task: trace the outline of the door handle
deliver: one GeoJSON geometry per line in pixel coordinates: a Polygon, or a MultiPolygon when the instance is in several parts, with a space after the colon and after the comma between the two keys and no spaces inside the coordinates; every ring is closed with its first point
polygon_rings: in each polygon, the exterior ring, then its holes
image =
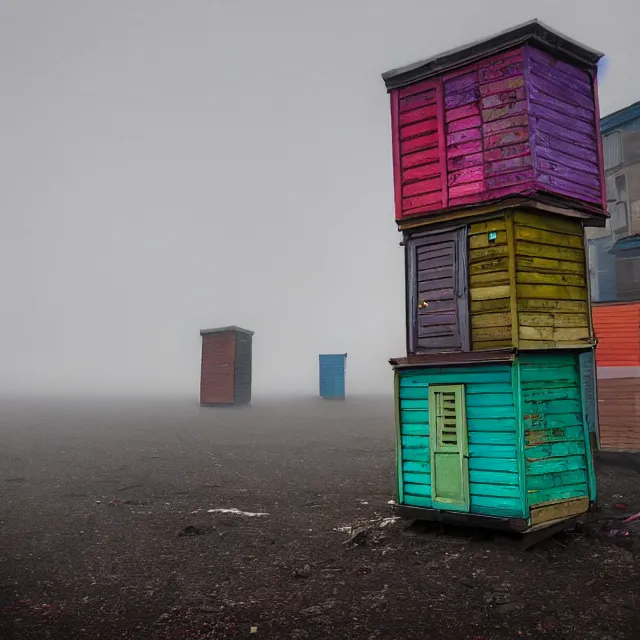
{"type": "Polygon", "coordinates": [[[423,300],[419,302],[418,307],[419,309],[423,309],[428,307],[429,303],[423,300]]]}

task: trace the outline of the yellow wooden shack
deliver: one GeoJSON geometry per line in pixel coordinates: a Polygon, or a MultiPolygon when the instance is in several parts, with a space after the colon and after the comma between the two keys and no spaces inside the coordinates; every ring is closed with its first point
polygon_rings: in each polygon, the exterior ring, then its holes
{"type": "Polygon", "coordinates": [[[593,347],[594,343],[590,312],[583,220],[579,217],[561,216],[548,211],[523,207],[497,209],[484,214],[405,231],[407,277],[408,353],[432,353],[438,351],[479,351],[508,349],[535,350],[593,347]]]}

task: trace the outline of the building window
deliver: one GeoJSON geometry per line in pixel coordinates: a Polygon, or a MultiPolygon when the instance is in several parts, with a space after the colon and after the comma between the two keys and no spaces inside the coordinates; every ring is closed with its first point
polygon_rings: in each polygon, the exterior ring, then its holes
{"type": "Polygon", "coordinates": [[[622,146],[622,139],[620,131],[615,131],[603,137],[604,170],[609,170],[621,165],[623,161],[622,146]]]}
{"type": "Polygon", "coordinates": [[[610,219],[608,222],[608,229],[615,233],[625,232],[628,228],[628,193],[627,188],[626,175],[622,172],[617,175],[608,177],[606,182],[607,207],[610,214],[610,219]]]}
{"type": "Polygon", "coordinates": [[[616,260],[615,265],[617,299],[621,301],[636,301],[640,300],[640,259],[636,257],[632,258],[624,258],[616,260]]]}

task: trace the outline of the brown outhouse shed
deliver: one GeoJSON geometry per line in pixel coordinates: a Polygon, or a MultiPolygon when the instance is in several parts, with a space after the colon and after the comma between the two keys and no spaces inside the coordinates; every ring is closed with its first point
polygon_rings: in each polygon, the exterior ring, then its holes
{"type": "Polygon", "coordinates": [[[201,330],[202,342],[200,395],[200,405],[205,406],[243,404],[248,404],[251,400],[252,370],[252,337],[254,332],[235,326],[227,326],[213,329],[201,330]]]}

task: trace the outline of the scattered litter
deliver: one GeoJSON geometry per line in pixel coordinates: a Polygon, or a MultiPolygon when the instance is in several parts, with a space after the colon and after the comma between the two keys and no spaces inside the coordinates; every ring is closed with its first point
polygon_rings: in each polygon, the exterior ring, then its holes
{"type": "Polygon", "coordinates": [[[252,626],[250,629],[250,633],[252,634],[256,634],[258,631],[258,627],[256,626],[252,626]]]}
{"type": "Polygon", "coordinates": [[[393,500],[390,500],[386,503],[390,505],[394,505],[397,503],[393,500]]]}
{"type": "Polygon", "coordinates": [[[637,513],[623,520],[623,523],[628,523],[633,522],[637,520],[640,520],[640,512],[637,513]]]}
{"type": "Polygon", "coordinates": [[[629,531],[616,529],[611,529],[606,532],[607,537],[628,537],[631,535],[629,531]]]}
{"type": "Polygon", "coordinates": [[[380,522],[378,526],[381,528],[384,528],[390,525],[395,523],[396,521],[400,519],[400,518],[396,516],[397,517],[388,517],[384,519],[380,522]]]}
{"type": "Polygon", "coordinates": [[[264,512],[252,512],[242,511],[235,508],[230,508],[226,509],[222,508],[215,509],[209,509],[206,513],[220,513],[238,515],[249,517],[262,517],[270,515],[264,512]]]}
{"type": "Polygon", "coordinates": [[[616,509],[621,510],[627,510],[628,506],[626,503],[616,503],[615,506],[616,509]]]}
{"type": "Polygon", "coordinates": [[[367,505],[370,503],[367,501],[360,501],[360,504],[363,505],[367,505]]]}
{"type": "Polygon", "coordinates": [[[362,522],[349,526],[336,527],[333,530],[337,532],[348,533],[349,537],[345,544],[362,545],[368,542],[375,545],[386,544],[388,541],[388,537],[378,530],[386,528],[393,524],[401,518],[397,517],[385,517],[362,522]]]}

